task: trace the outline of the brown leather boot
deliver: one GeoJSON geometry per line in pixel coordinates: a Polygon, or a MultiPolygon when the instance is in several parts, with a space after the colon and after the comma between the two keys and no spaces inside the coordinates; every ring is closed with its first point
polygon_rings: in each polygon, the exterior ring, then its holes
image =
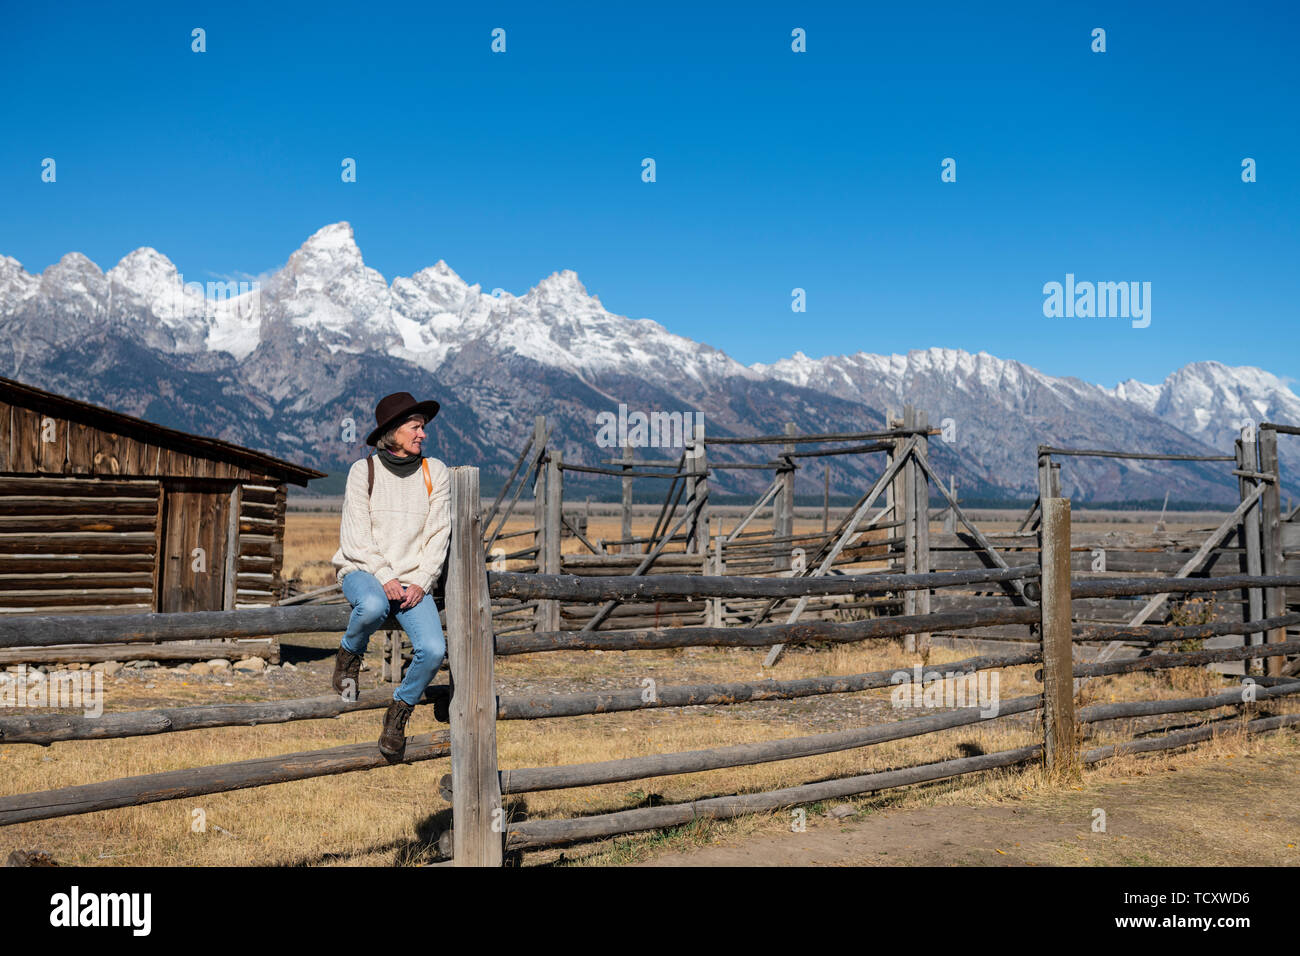
{"type": "Polygon", "coordinates": [[[332,679],[332,686],[336,693],[354,700],[358,698],[360,693],[359,678],[362,656],[351,652],[340,646],[337,652],[332,679]]]}
{"type": "Polygon", "coordinates": [[[406,739],[405,730],[407,721],[415,707],[399,699],[395,698],[389,706],[385,715],[382,732],[378,740],[379,749],[384,756],[390,760],[401,760],[404,754],[406,739]]]}

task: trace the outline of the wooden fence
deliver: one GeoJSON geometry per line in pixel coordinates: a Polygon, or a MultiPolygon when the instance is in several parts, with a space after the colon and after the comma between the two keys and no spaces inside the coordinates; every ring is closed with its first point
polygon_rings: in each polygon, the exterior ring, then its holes
{"type": "MultiPolygon", "coordinates": [[[[1177,626],[1096,624],[1082,627],[1073,621],[1072,600],[1260,588],[1267,593],[1300,585],[1300,576],[1253,575],[1213,578],[1107,578],[1071,580],[1069,500],[1044,498],[1037,563],[1012,567],[912,574],[775,577],[666,574],[582,576],[485,572],[477,468],[452,470],[453,522],[446,601],[452,687],[430,687],[425,699],[450,729],[408,739],[405,762],[451,756],[452,773],[442,786],[452,801],[454,826],[447,845],[457,865],[500,865],[509,852],[671,826],[702,817],[726,817],[897,787],[1043,759],[1054,778],[1074,778],[1082,766],[1117,754],[1183,747],[1231,726],[1253,734],[1299,723],[1300,714],[1254,717],[1256,702],[1300,693],[1300,680],[1262,678],[1257,685],[1199,698],[1123,702],[1074,709],[1074,682],[1098,676],[1300,653],[1300,640],[1285,640],[1288,614],[1251,622],[1268,643],[1089,663],[1075,661],[1076,642],[1125,639],[1155,646],[1211,635],[1222,623],[1177,626]],[[916,679],[908,666],[878,672],[787,680],[679,685],[558,695],[497,696],[493,668],[496,656],[563,650],[634,650],[698,646],[767,647],[810,641],[846,643],[1010,624],[1036,626],[1040,641],[1005,653],[943,664],[944,676],[1041,663],[1042,692],[998,703],[996,717],[970,707],[868,727],[726,747],[564,766],[500,769],[497,756],[496,721],[810,697],[888,687],[916,679]],[[509,820],[503,796],[726,768],[848,750],[1041,710],[1042,741],[1031,746],[766,791],[558,820],[509,820]],[[819,596],[926,592],[973,584],[1015,585],[1026,605],[955,609],[842,622],[809,620],[741,627],[704,626],[492,634],[492,599],[600,603],[652,599],[758,598],[778,606],[819,596]],[[1141,716],[1202,712],[1240,704],[1243,720],[1225,718],[1153,739],[1137,739],[1079,751],[1079,729],[1098,722],[1141,716]]],[[[0,826],[384,766],[375,743],[361,744],[0,797],[0,826]]],[[[328,718],[348,711],[386,707],[390,694],[380,689],[351,702],[333,696],[250,704],[215,704],[84,717],[54,714],[0,718],[0,742],[35,744],[168,733],[202,728],[328,718]]],[[[88,642],[145,643],[184,638],[344,629],[348,608],[325,605],[190,614],[76,618],[88,642]]],[[[48,646],[58,639],[67,619],[0,620],[0,646],[48,646]]]]}
{"type": "MultiPolygon", "coordinates": [[[[782,435],[706,436],[699,427],[677,459],[638,457],[631,448],[594,466],[566,463],[541,415],[483,521],[484,549],[496,569],[590,577],[673,574],[814,577],[824,575],[965,570],[1038,562],[1038,500],[1015,531],[983,531],[962,509],[952,483],[940,480],[929,460],[930,423],[924,411],[906,405],[900,413],[886,412],[886,431],[801,435],[788,423],[782,435]],[[811,462],[884,453],[884,469],[833,529],[826,496],[822,530],[794,533],[793,481],[797,470],[811,462]],[[564,507],[565,472],[618,477],[623,490],[621,536],[610,539],[594,534],[585,515],[564,507]],[[729,529],[709,505],[709,485],[727,468],[770,469],[775,478],[729,529]],[[648,534],[632,536],[633,484],[655,479],[668,487],[648,534]],[[504,528],[531,484],[533,527],[506,532],[504,528]],[[722,461],[721,448],[771,449],[770,462],[722,461]],[[563,541],[578,541],[580,551],[563,554],[563,541]],[[945,506],[937,511],[928,505],[935,494],[945,506]],[[930,528],[937,516],[943,530],[930,528]]],[[[1231,461],[1240,488],[1240,506],[1216,528],[1193,532],[1139,531],[1075,532],[1070,565],[1078,576],[1150,574],[1196,577],[1300,571],[1300,519],[1280,513],[1277,436],[1298,430],[1268,423],[1242,435],[1234,455],[1188,455],[1041,446],[1037,468],[1038,497],[1060,497],[1060,462],[1083,456],[1133,460],[1179,460],[1204,468],[1231,461]]],[[[667,598],[593,604],[556,599],[524,600],[494,596],[492,616],[497,635],[560,630],[602,631],[669,626],[758,626],[771,619],[778,606],[765,598],[667,598]]],[[[866,595],[812,596],[783,611],[786,622],[925,614],[930,608],[969,609],[1029,605],[1017,581],[981,585],[866,595]]],[[[1072,605],[1076,623],[1144,623],[1148,618],[1250,623],[1300,607],[1300,593],[1246,589],[1177,607],[1125,598],[1081,600],[1072,605]]],[[[975,651],[1015,649],[1004,642],[1036,642],[1033,625],[1011,624],[940,634],[938,642],[975,651]]],[[[389,631],[385,638],[385,677],[396,680],[402,665],[401,633],[389,631]]],[[[1261,633],[1238,627],[1210,639],[1211,647],[1263,640],[1261,633]]],[[[1120,641],[1080,650],[1104,658],[1141,651],[1138,642],[1120,641]]],[[[928,633],[906,636],[907,651],[925,645],[928,633]]],[[[783,648],[777,644],[764,661],[772,666],[783,648]]],[[[342,600],[336,586],[328,596],[342,600]]]]}
{"type": "MultiPolygon", "coordinates": [[[[1300,429],[1268,423],[1243,430],[1232,455],[1196,455],[1040,446],[1038,464],[1039,497],[1016,531],[990,533],[980,542],[971,529],[931,536],[930,569],[943,570],[994,566],[994,551],[1013,562],[1033,561],[1039,545],[1040,500],[1060,496],[1060,459],[1091,457],[1133,460],[1231,464],[1239,489],[1239,505],[1215,526],[1202,531],[1169,533],[1160,521],[1154,531],[1075,532],[1072,542],[1071,568],[1082,579],[1137,575],[1166,575],[1172,579],[1276,575],[1300,569],[1300,524],[1293,523],[1295,512],[1283,516],[1280,504],[1281,473],[1277,452],[1277,434],[1300,434],[1300,429]]],[[[1165,595],[1143,600],[1115,594],[1076,600],[1073,609],[1075,624],[1104,623],[1138,625],[1167,618],[1174,622],[1220,624],[1206,642],[1210,648],[1264,642],[1268,631],[1257,626],[1260,621],[1279,618],[1300,605],[1300,596],[1281,588],[1242,588],[1194,594],[1191,601],[1176,608],[1165,595]]],[[[971,588],[935,599],[941,607],[995,607],[1017,603],[1017,596],[1005,588],[971,588]]],[[[988,649],[990,640],[1035,641],[1028,629],[1013,626],[987,630],[973,646],[988,649]]],[[[1118,639],[1087,650],[1101,660],[1142,650],[1140,642],[1118,639]]],[[[1271,658],[1254,662],[1254,672],[1277,677],[1296,673],[1300,662],[1271,658]]],[[[1250,663],[1240,661],[1222,666],[1240,671],[1251,670],[1250,663]]],[[[1286,640],[1285,625],[1269,640],[1286,640]]]]}
{"type": "MultiPolygon", "coordinates": [[[[911,573],[923,572],[928,522],[915,518],[917,502],[928,498],[926,480],[914,458],[923,458],[930,430],[925,414],[907,406],[901,418],[888,413],[886,431],[802,435],[788,422],[783,434],[751,437],[707,436],[698,422],[677,458],[639,457],[632,447],[596,466],[566,463],[541,415],[485,518],[485,551],[498,569],[512,561],[511,571],[588,576],[677,574],[802,576],[889,569],[889,552],[896,545],[906,557],[902,566],[911,573]],[[822,532],[794,534],[794,478],[797,470],[827,456],[864,455],[885,453],[886,473],[833,530],[829,528],[829,471],[824,471],[826,487],[822,532]],[[615,539],[592,535],[584,516],[564,509],[564,474],[618,477],[622,486],[621,534],[615,539]],[[718,473],[738,469],[772,471],[773,480],[728,532],[710,506],[710,485],[718,473]],[[667,488],[648,535],[632,535],[634,483],[662,482],[667,488]],[[773,447],[773,460],[762,462],[721,461],[717,448],[773,447]],[[506,533],[504,527],[531,483],[533,527],[506,533]],[[562,541],[577,540],[585,551],[563,554],[562,541]],[[754,520],[770,509],[770,526],[759,529],[754,520]],[[807,445],[829,446],[801,451],[807,445]]],[[[628,629],[671,623],[680,626],[762,623],[771,609],[766,601],[738,599],[609,602],[598,607],[560,600],[519,601],[493,597],[498,634],[534,631],[628,629]]],[[[927,593],[909,592],[900,597],[882,595],[863,601],[809,599],[800,605],[798,616],[818,620],[887,613],[924,613],[927,593]]]]}

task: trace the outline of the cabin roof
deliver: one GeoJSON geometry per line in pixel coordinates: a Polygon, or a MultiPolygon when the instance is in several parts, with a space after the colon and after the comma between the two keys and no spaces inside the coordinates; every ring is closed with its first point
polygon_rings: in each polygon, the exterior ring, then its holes
{"type": "Polygon", "coordinates": [[[308,480],[325,477],[324,473],[260,452],[222,440],[188,433],[44,390],[10,379],[0,377],[0,400],[13,405],[58,415],[83,425],[131,438],[144,443],[160,446],[192,456],[223,461],[306,487],[308,480]]]}

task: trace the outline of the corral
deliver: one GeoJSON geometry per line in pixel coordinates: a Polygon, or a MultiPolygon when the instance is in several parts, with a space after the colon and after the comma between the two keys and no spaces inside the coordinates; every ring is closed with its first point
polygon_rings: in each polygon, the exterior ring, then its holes
{"type": "MultiPolygon", "coordinates": [[[[510,514],[508,485],[489,508],[481,506],[476,468],[455,468],[453,539],[445,603],[453,683],[431,687],[426,700],[451,729],[411,739],[406,762],[451,757],[451,773],[442,783],[455,824],[440,842],[459,864],[495,864],[523,851],[859,794],[1042,761],[1052,779],[1072,779],[1081,767],[1122,754],[1179,748],[1231,730],[1253,735],[1300,721],[1292,705],[1299,616],[1287,612],[1286,588],[1297,587],[1277,498],[1276,435],[1291,430],[1268,425],[1233,458],[1242,483],[1242,505],[1206,533],[1072,540],[1069,503],[1054,494],[1052,458],[1063,451],[1044,447],[1039,469],[1044,493],[1017,533],[985,534],[949,495],[945,514],[929,514],[926,482],[938,483],[917,449],[928,430],[921,415],[880,440],[890,458],[879,479],[834,531],[811,535],[801,563],[780,503],[758,561],[727,567],[727,535],[739,541],[749,515],[727,530],[691,539],[707,500],[707,479],[698,465],[676,476],[688,508],[673,524],[671,500],[646,540],[601,541],[563,510],[559,487],[563,458],[545,455],[545,438],[520,454],[516,475],[538,475],[535,544],[523,554],[490,556],[510,514]],[[559,765],[500,767],[497,726],[599,715],[740,708],[766,702],[869,697],[887,693],[895,711],[918,702],[932,713],[818,733],[667,752],[559,765]],[[843,660],[836,648],[876,647],[887,661],[881,669],[780,679],[679,683],[632,668],[614,688],[563,693],[501,693],[496,674],[512,661],[611,652],[621,660],[706,647],[744,656],[788,645],[815,647],[831,662],[843,660]],[[741,792],[713,775],[712,791],[679,802],[536,819],[521,796],[696,774],[873,750],[892,753],[885,766],[741,792]],[[1245,684],[1201,682],[1194,697],[1149,697],[1076,707],[1088,681],[1256,661],[1267,667],[1245,684]],[[997,748],[941,759],[907,760],[899,746],[957,729],[989,734],[994,723],[997,748]],[[952,694],[964,677],[997,674],[1024,694],[966,706],[952,694]],[[596,558],[551,571],[564,526],[596,558]],[[943,641],[969,641],[982,633],[980,653],[933,666],[926,661],[943,641]],[[1208,717],[1162,735],[1133,722],[1179,713],[1208,717]],[[1231,596],[1193,619],[1178,601],[1186,596],[1231,596]],[[532,559],[543,573],[485,569],[532,559]],[[681,564],[655,565],[673,543],[681,564]],[[639,545],[641,553],[611,555],[607,548],[639,545]],[[932,519],[958,527],[934,533],[932,519]]],[[[13,795],[0,800],[0,823],[13,824],[384,766],[373,743],[13,795]]],[[[382,689],[351,703],[328,697],[109,713],[98,719],[51,715],[0,718],[0,741],[45,744],[323,718],[385,706],[382,689]]],[[[183,639],[342,630],[346,606],[307,604],[299,607],[95,619],[95,640],[137,644],[183,639]]],[[[63,619],[33,617],[0,622],[0,647],[46,646],[62,638],[63,619]]],[[[862,441],[862,436],[782,436],[779,443],[862,441]]],[[[620,462],[619,478],[641,466],[620,462]]]]}

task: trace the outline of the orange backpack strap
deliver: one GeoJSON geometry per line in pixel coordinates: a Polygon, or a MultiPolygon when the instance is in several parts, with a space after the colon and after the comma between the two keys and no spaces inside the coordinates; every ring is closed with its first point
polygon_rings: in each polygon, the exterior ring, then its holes
{"type": "Polygon", "coordinates": [[[426,487],[427,494],[431,497],[432,493],[432,483],[427,458],[422,458],[421,464],[424,480],[426,487]]]}

